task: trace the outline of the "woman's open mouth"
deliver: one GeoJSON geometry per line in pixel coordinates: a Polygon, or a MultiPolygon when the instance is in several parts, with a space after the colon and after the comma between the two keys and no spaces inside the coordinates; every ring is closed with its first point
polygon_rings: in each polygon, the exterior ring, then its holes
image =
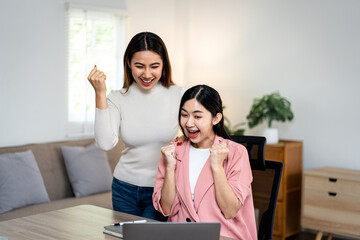
{"type": "Polygon", "coordinates": [[[195,138],[199,135],[200,131],[199,130],[195,131],[193,131],[187,130],[189,137],[190,138],[195,138]]]}
{"type": "Polygon", "coordinates": [[[150,83],[152,83],[154,79],[146,80],[140,78],[141,81],[144,86],[148,86],[152,84],[150,83]]]}

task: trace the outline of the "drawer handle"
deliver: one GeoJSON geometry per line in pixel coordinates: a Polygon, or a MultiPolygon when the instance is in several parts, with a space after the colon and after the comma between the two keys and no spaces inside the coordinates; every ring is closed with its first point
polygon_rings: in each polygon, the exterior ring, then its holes
{"type": "Polygon", "coordinates": [[[337,180],[337,178],[329,178],[329,181],[332,182],[336,182],[337,180]]]}
{"type": "Polygon", "coordinates": [[[331,196],[335,197],[337,194],[336,192],[328,192],[328,195],[331,196]]]}

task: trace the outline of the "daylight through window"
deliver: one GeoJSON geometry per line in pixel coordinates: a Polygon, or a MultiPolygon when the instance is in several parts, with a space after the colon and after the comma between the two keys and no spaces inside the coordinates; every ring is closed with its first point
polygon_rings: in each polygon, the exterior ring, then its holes
{"type": "Polygon", "coordinates": [[[68,15],[68,111],[68,121],[76,131],[69,131],[79,133],[92,132],[92,125],[94,120],[95,100],[94,91],[91,85],[87,80],[87,76],[91,70],[95,65],[107,75],[106,83],[108,92],[114,89],[118,89],[122,87],[122,79],[123,75],[122,58],[126,44],[125,27],[125,16],[109,12],[88,10],[77,8],[69,8],[68,15]]]}

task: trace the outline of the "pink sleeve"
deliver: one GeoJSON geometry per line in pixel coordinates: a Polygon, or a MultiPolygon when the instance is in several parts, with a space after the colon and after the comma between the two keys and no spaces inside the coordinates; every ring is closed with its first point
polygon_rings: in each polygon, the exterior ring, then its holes
{"type": "Polygon", "coordinates": [[[252,174],[251,168],[249,160],[248,153],[245,147],[241,145],[233,142],[230,146],[232,150],[228,156],[228,163],[226,171],[227,178],[229,183],[240,202],[244,204],[245,200],[248,196],[252,194],[251,185],[253,179],[252,174]]]}
{"type": "Polygon", "coordinates": [[[164,214],[163,210],[160,203],[162,187],[164,182],[165,173],[165,169],[166,165],[163,156],[161,156],[157,173],[154,186],[154,190],[152,198],[153,198],[153,204],[155,209],[161,213],[166,217],[170,217],[174,215],[179,211],[180,207],[180,202],[178,198],[177,193],[172,205],[171,210],[169,214],[164,214]]]}

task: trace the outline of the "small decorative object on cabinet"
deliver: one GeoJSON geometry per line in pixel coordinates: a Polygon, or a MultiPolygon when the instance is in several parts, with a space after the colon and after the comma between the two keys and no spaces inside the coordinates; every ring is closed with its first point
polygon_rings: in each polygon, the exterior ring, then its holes
{"type": "MultiPolygon", "coordinates": [[[[300,232],[300,217],[301,199],[302,165],[302,141],[293,141],[281,140],[276,144],[267,144],[265,148],[265,160],[283,162],[283,170],[276,209],[273,233],[273,239],[278,240],[283,240],[290,236],[300,232]]],[[[264,195],[261,186],[254,186],[253,191],[254,201],[255,205],[259,204],[263,201],[264,195]]]]}
{"type": "Polygon", "coordinates": [[[323,232],[329,233],[328,238],[330,240],[333,234],[337,234],[360,239],[360,171],[337,168],[324,167],[305,171],[303,175],[302,209],[301,211],[302,215],[301,222],[302,227],[317,230],[318,232],[316,239],[321,239],[323,232]]]}
{"type": "Polygon", "coordinates": [[[252,128],[260,124],[266,120],[268,128],[264,129],[262,135],[266,137],[267,143],[272,144],[278,143],[279,137],[277,128],[272,128],[272,121],[280,121],[284,122],[286,121],[290,121],[295,117],[291,109],[291,103],[285,98],[281,96],[279,92],[275,92],[264,96],[260,99],[254,99],[254,100],[249,113],[247,117],[249,127],[252,128]]]}

